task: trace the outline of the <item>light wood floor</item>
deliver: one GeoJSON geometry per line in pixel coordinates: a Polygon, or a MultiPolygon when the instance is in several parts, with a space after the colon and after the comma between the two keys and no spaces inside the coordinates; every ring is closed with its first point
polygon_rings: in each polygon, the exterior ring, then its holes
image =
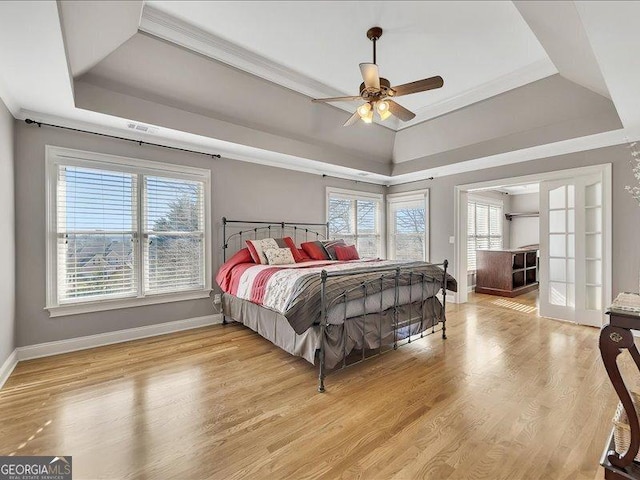
{"type": "Polygon", "coordinates": [[[512,299],[475,295],[467,305],[451,306],[448,317],[448,341],[435,335],[361,365],[328,377],[326,394],[316,394],[316,369],[303,360],[292,357],[241,325],[215,326],[154,338],[20,363],[0,393],[0,453],[22,455],[73,455],[74,478],[150,478],[172,479],[297,478],[556,479],[603,478],[597,464],[608,432],[616,400],[598,356],[597,330],[535,317],[535,294],[512,299]]]}

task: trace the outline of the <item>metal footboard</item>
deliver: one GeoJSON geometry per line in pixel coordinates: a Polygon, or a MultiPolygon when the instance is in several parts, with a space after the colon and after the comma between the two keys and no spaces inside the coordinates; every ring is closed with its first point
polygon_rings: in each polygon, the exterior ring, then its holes
{"type": "Polygon", "coordinates": [[[442,303],[438,313],[438,302],[425,295],[425,285],[434,283],[433,277],[422,272],[414,271],[415,267],[396,267],[361,269],[356,271],[334,272],[321,271],[321,308],[320,327],[321,335],[319,353],[319,375],[318,392],[325,392],[324,380],[328,373],[325,362],[327,344],[328,316],[330,309],[344,305],[344,314],[342,326],[342,363],[330,371],[336,371],[361,363],[367,359],[376,357],[390,350],[432,334],[438,331],[442,331],[442,338],[446,340],[446,317],[447,275],[448,261],[444,259],[444,263],[434,265],[442,269],[441,291],[442,295],[442,303]],[[347,351],[348,324],[347,311],[349,302],[355,298],[363,302],[361,321],[362,325],[361,351],[358,357],[347,351]],[[378,347],[374,349],[367,349],[367,315],[374,315],[373,311],[367,312],[367,301],[372,291],[380,295],[378,334],[378,347]],[[338,277],[363,274],[370,273],[375,277],[364,281],[358,285],[345,290],[334,298],[327,299],[327,283],[338,277]],[[392,316],[390,325],[393,335],[392,341],[385,343],[383,336],[383,292],[389,290],[384,288],[385,282],[393,284],[393,304],[389,309],[392,316]],[[401,278],[408,287],[409,296],[408,303],[400,303],[401,278]],[[415,284],[419,286],[420,298],[413,298],[415,284]],[[427,302],[431,307],[431,312],[424,312],[427,302]],[[418,332],[412,333],[417,326],[418,332]],[[442,328],[435,328],[440,323],[442,328]],[[418,302],[419,308],[414,306],[418,302]]]}

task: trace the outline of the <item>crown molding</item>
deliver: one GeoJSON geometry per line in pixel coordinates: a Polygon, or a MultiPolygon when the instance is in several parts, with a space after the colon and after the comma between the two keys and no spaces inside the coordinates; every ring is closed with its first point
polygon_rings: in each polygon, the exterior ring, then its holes
{"type": "Polygon", "coordinates": [[[177,18],[145,3],[143,10],[139,29],[143,32],[147,33],[201,54],[313,98],[345,96],[350,93],[341,91],[280,64],[177,18]]]}
{"type": "Polygon", "coordinates": [[[495,79],[465,91],[455,96],[421,108],[415,111],[416,116],[412,121],[403,123],[398,126],[397,130],[402,130],[418,124],[490,98],[500,94],[542,79],[558,73],[557,69],[551,60],[547,58],[532,63],[495,79]]]}
{"type": "Polygon", "coordinates": [[[390,176],[334,164],[328,164],[321,161],[234,143],[146,123],[144,124],[157,129],[155,134],[142,133],[130,130],[126,126],[131,120],[93,112],[89,112],[76,108],[73,112],[73,118],[69,116],[51,114],[24,109],[19,110],[15,118],[19,120],[31,119],[46,123],[134,140],[140,139],[177,148],[193,149],[212,154],[220,154],[222,158],[317,175],[326,175],[347,180],[387,185],[391,178],[390,176]]]}
{"type": "MultiPolygon", "coordinates": [[[[640,129],[620,129],[507,152],[397,175],[386,175],[358,170],[344,166],[330,165],[323,162],[236,144],[188,133],[181,141],[171,137],[175,131],[159,126],[159,131],[157,135],[144,136],[160,143],[180,148],[198,149],[207,152],[222,154],[223,158],[318,175],[326,175],[356,182],[365,182],[388,186],[428,180],[432,177],[436,178],[523,162],[623,144],[640,139],[640,129]]],[[[44,122],[106,134],[138,139],[141,135],[132,132],[125,127],[127,121],[123,119],[123,127],[105,126],[81,119],[47,114],[21,109],[15,119],[31,118],[44,122]]],[[[177,132],[184,136],[185,132],[177,132]]]]}

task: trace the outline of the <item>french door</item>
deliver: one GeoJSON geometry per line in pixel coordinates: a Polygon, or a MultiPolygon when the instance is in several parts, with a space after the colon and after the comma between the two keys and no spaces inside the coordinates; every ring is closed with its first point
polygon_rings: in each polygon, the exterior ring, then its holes
{"type": "Polygon", "coordinates": [[[603,322],[603,306],[605,295],[604,280],[605,276],[604,247],[605,231],[604,212],[603,179],[601,174],[595,174],[561,180],[542,182],[540,186],[540,316],[572,321],[582,324],[600,327],[603,322]]]}

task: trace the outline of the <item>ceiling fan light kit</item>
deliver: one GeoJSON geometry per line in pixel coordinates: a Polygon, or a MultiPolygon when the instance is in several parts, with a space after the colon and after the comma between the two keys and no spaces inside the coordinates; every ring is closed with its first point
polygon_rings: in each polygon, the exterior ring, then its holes
{"type": "Polygon", "coordinates": [[[437,76],[393,87],[387,79],[379,76],[377,61],[376,43],[382,35],[383,30],[379,27],[372,27],[367,32],[367,36],[373,43],[373,63],[360,63],[360,69],[363,81],[359,89],[359,96],[337,97],[311,100],[315,102],[320,102],[324,103],[346,101],[365,101],[365,103],[359,106],[354,114],[345,122],[344,126],[349,126],[355,124],[359,118],[366,123],[373,123],[374,111],[378,113],[379,118],[384,121],[392,115],[403,121],[408,121],[414,118],[415,114],[389,98],[441,88],[444,83],[442,77],[437,76]]]}

